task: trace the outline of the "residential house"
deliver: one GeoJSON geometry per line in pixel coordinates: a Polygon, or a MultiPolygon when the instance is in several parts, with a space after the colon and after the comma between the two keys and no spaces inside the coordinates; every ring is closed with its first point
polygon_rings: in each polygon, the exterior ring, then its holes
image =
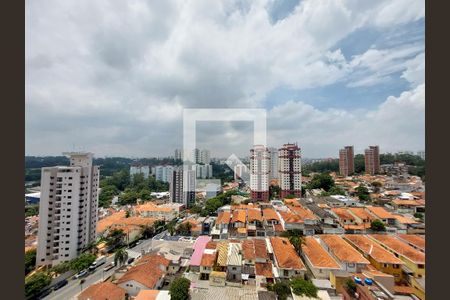
{"type": "Polygon", "coordinates": [[[330,279],[330,272],[341,269],[340,265],[320,244],[315,237],[308,236],[304,238],[304,242],[302,245],[302,251],[305,262],[308,266],[315,278],[320,279],[330,279]]]}
{"type": "Polygon", "coordinates": [[[420,278],[425,276],[425,253],[422,252],[412,247],[405,242],[402,241],[395,236],[389,235],[374,234],[367,236],[391,252],[397,257],[401,259],[405,263],[402,267],[404,272],[408,275],[420,278]]]}
{"type": "Polygon", "coordinates": [[[268,251],[272,250],[273,254],[273,260],[275,264],[275,267],[277,274],[274,274],[276,277],[288,279],[294,276],[304,276],[306,269],[304,264],[292,245],[287,238],[279,237],[271,237],[270,240],[271,249],[268,251]]]}
{"type": "Polygon", "coordinates": [[[402,281],[402,271],[401,267],[404,263],[392,253],[388,251],[377,243],[367,237],[368,236],[355,234],[353,235],[344,235],[344,239],[346,240],[364,255],[376,269],[384,273],[389,274],[394,276],[396,282],[402,281]]]}
{"type": "Polygon", "coordinates": [[[384,208],[383,207],[371,206],[366,206],[366,210],[375,218],[380,220],[384,223],[389,226],[395,226],[397,222],[395,216],[384,208]]]}
{"type": "Polygon", "coordinates": [[[265,232],[263,226],[263,218],[261,214],[261,210],[259,209],[248,209],[247,212],[247,230],[248,236],[265,236],[265,232]]]}
{"type": "Polygon", "coordinates": [[[235,242],[231,242],[228,244],[227,267],[227,274],[226,281],[231,285],[236,284],[240,285],[242,281],[242,258],[241,254],[242,248],[241,243],[235,242]]]}
{"type": "Polygon", "coordinates": [[[321,244],[337,261],[341,265],[341,269],[348,272],[360,272],[371,263],[365,258],[354,248],[350,244],[343,240],[341,236],[335,235],[320,235],[321,244]]]}
{"type": "Polygon", "coordinates": [[[203,254],[206,248],[207,243],[211,240],[211,237],[207,236],[199,236],[196,240],[194,244],[194,251],[191,257],[190,264],[190,270],[194,272],[200,272],[200,266],[203,254]]]}
{"type": "Polygon", "coordinates": [[[425,252],[425,240],[424,236],[411,234],[398,234],[397,237],[401,240],[405,242],[409,245],[418,250],[422,252],[425,252]]]}
{"type": "Polygon", "coordinates": [[[203,280],[209,280],[210,275],[213,270],[214,264],[216,263],[217,253],[215,249],[205,249],[205,251],[203,254],[200,265],[200,279],[203,280]]]}
{"type": "Polygon", "coordinates": [[[231,213],[228,211],[220,211],[218,215],[217,219],[216,219],[214,228],[211,233],[211,236],[215,239],[226,239],[228,238],[228,234],[229,226],[231,219],[231,213]]]}
{"type": "Polygon", "coordinates": [[[87,288],[78,295],[77,300],[102,300],[106,299],[111,300],[125,300],[127,291],[124,289],[110,282],[100,282],[92,285],[87,288]]]}

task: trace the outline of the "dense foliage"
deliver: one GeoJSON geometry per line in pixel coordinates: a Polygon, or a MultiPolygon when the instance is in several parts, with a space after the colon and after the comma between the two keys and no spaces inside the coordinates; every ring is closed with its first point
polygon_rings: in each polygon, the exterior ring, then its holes
{"type": "Polygon", "coordinates": [[[187,278],[181,277],[177,278],[175,278],[170,285],[169,288],[170,299],[173,300],[185,300],[189,299],[189,294],[190,282],[187,278]]]}
{"type": "Polygon", "coordinates": [[[371,230],[378,232],[382,231],[386,231],[386,230],[385,226],[383,222],[377,219],[371,222],[371,230]]]}
{"type": "Polygon", "coordinates": [[[34,216],[39,214],[39,204],[35,204],[31,205],[26,205],[25,208],[25,217],[27,217],[34,216]]]}
{"type": "Polygon", "coordinates": [[[224,193],[212,198],[208,199],[205,203],[205,205],[200,214],[202,216],[207,216],[211,215],[215,213],[219,207],[230,204],[231,202],[231,196],[237,194],[237,191],[229,191],[225,193],[224,193]]]}
{"type": "Polygon", "coordinates": [[[29,273],[35,268],[36,260],[36,249],[32,249],[25,252],[24,262],[25,266],[25,275],[29,273]]]}
{"type": "Polygon", "coordinates": [[[51,277],[48,273],[44,272],[38,272],[25,279],[25,293],[26,297],[30,297],[38,295],[44,288],[50,285],[51,281],[51,277]]]}
{"type": "Polygon", "coordinates": [[[313,298],[317,298],[317,296],[318,288],[310,281],[304,279],[300,277],[296,277],[296,278],[291,279],[290,284],[292,288],[293,293],[299,296],[304,296],[313,298]]]}
{"type": "Polygon", "coordinates": [[[365,201],[369,201],[370,199],[370,197],[368,189],[364,185],[360,185],[355,189],[356,191],[356,195],[360,200],[365,201]]]}
{"type": "Polygon", "coordinates": [[[335,183],[333,179],[330,174],[326,173],[322,173],[320,174],[315,174],[311,181],[306,185],[306,189],[322,189],[326,191],[326,192],[330,191],[331,188],[334,187],[335,183]]]}
{"type": "Polygon", "coordinates": [[[269,291],[272,291],[276,293],[277,295],[277,299],[282,300],[286,300],[289,295],[290,297],[291,293],[290,285],[284,282],[277,282],[277,283],[270,285],[267,287],[269,291]]]}

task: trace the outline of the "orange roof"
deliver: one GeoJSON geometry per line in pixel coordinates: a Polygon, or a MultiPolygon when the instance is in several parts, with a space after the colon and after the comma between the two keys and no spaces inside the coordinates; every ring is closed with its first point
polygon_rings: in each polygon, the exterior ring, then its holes
{"type": "Polygon", "coordinates": [[[325,243],[330,250],[339,260],[343,262],[354,263],[365,264],[369,264],[369,261],[363,257],[360,253],[338,235],[330,235],[324,234],[326,235],[320,235],[320,239],[325,243]]]}
{"type": "Polygon", "coordinates": [[[304,243],[302,244],[302,248],[303,252],[308,259],[315,268],[325,268],[340,269],[339,265],[331,256],[317,241],[314,237],[308,236],[304,238],[304,243]]]}
{"type": "Polygon", "coordinates": [[[140,290],[135,299],[133,300],[155,300],[157,297],[160,291],[158,290],[140,290]]]}
{"type": "Polygon", "coordinates": [[[213,254],[205,254],[205,252],[202,256],[200,266],[208,267],[212,267],[214,264],[216,260],[216,256],[217,254],[216,252],[213,254]]]}
{"type": "Polygon", "coordinates": [[[109,228],[112,225],[120,221],[125,218],[125,211],[114,212],[113,214],[98,221],[97,226],[97,232],[102,232],[109,228]]]}
{"type": "Polygon", "coordinates": [[[302,261],[292,245],[287,238],[277,237],[270,237],[270,241],[272,245],[274,255],[276,259],[278,267],[284,269],[294,269],[298,270],[305,269],[305,267],[302,261]]]}
{"type": "Polygon", "coordinates": [[[360,207],[352,207],[347,209],[357,217],[363,220],[372,220],[375,218],[367,212],[364,208],[360,207]]]}
{"type": "Polygon", "coordinates": [[[425,240],[423,236],[416,235],[410,234],[398,234],[398,237],[402,240],[406,241],[406,242],[415,246],[421,249],[425,250],[425,240]]]}
{"type": "Polygon", "coordinates": [[[271,262],[261,263],[257,263],[259,262],[255,263],[255,274],[259,276],[263,276],[267,278],[274,278],[272,270],[272,264],[271,262]]]}
{"type": "Polygon", "coordinates": [[[248,209],[247,211],[248,217],[247,215],[248,222],[258,221],[262,221],[262,217],[261,212],[259,209],[248,209]]]}
{"type": "Polygon", "coordinates": [[[279,213],[285,222],[286,223],[304,223],[300,216],[299,216],[296,214],[289,212],[279,211],[279,213]]]}
{"type": "Polygon", "coordinates": [[[138,282],[146,287],[150,289],[154,288],[158,281],[164,274],[162,270],[151,263],[143,263],[135,266],[131,268],[120,278],[119,278],[117,282],[118,284],[133,280],[134,281],[138,282]]]}
{"type": "Polygon", "coordinates": [[[372,226],[371,225],[370,223],[365,223],[361,224],[347,224],[342,227],[346,230],[361,230],[368,229],[372,226]]]}
{"type": "Polygon", "coordinates": [[[369,255],[375,260],[380,263],[399,264],[403,264],[403,262],[393,254],[382,247],[377,243],[368,238],[367,236],[354,234],[355,235],[345,235],[344,238],[354,245],[364,253],[369,255]]]}
{"type": "Polygon", "coordinates": [[[244,240],[242,243],[242,254],[244,259],[249,260],[254,260],[256,256],[255,253],[255,246],[253,240],[244,240]]]}
{"type": "Polygon", "coordinates": [[[169,207],[160,206],[153,204],[155,203],[147,202],[147,203],[133,207],[136,212],[143,212],[147,211],[158,212],[156,211],[165,212],[169,212],[173,211],[173,209],[169,207]]]}
{"type": "Polygon", "coordinates": [[[300,201],[299,203],[298,199],[284,199],[284,203],[287,205],[298,206],[300,206],[300,201]]]}
{"type": "Polygon", "coordinates": [[[356,220],[354,216],[345,208],[332,208],[331,211],[335,213],[339,218],[339,219],[344,220],[356,220]]]}
{"type": "Polygon", "coordinates": [[[237,232],[241,234],[246,234],[247,233],[247,229],[244,227],[239,227],[241,228],[237,228],[237,232]]]}
{"type": "Polygon", "coordinates": [[[238,222],[245,223],[246,221],[246,211],[244,210],[234,210],[233,213],[231,222],[233,223],[238,222]]]}
{"type": "Polygon", "coordinates": [[[415,293],[415,289],[413,287],[409,286],[394,286],[394,290],[395,294],[401,294],[410,295],[415,293]]]}
{"type": "Polygon", "coordinates": [[[218,213],[218,218],[216,220],[216,224],[229,224],[230,222],[230,216],[231,216],[230,212],[226,211],[225,211],[218,213]]]}
{"type": "Polygon", "coordinates": [[[264,259],[268,259],[267,249],[265,240],[257,239],[255,239],[253,240],[255,249],[255,254],[256,258],[264,259]]]}
{"type": "Polygon", "coordinates": [[[308,209],[307,209],[300,205],[296,206],[288,205],[289,209],[296,214],[302,218],[302,220],[308,219],[313,220],[318,219],[317,216],[315,216],[313,212],[308,209]]]}
{"type": "Polygon", "coordinates": [[[402,215],[394,214],[396,215],[393,215],[394,217],[399,223],[404,224],[417,224],[418,222],[411,218],[407,217],[406,217],[402,215]]]}
{"type": "Polygon", "coordinates": [[[371,206],[366,206],[367,209],[378,218],[381,219],[394,219],[395,217],[383,207],[371,206]]]}
{"type": "Polygon", "coordinates": [[[268,220],[275,220],[280,221],[280,220],[275,210],[270,208],[264,208],[262,214],[263,212],[263,219],[268,220]]]}
{"type": "Polygon", "coordinates": [[[424,204],[424,202],[423,201],[415,200],[407,200],[399,199],[396,199],[392,200],[392,204],[393,203],[400,206],[423,206],[424,204]]]}
{"type": "Polygon", "coordinates": [[[78,300],[102,300],[106,299],[111,300],[121,300],[125,299],[126,290],[110,282],[102,282],[91,285],[81,293],[78,296],[78,300]]]}
{"type": "Polygon", "coordinates": [[[421,264],[425,264],[425,254],[416,249],[401,241],[397,237],[390,235],[386,235],[374,234],[369,236],[382,244],[394,252],[407,258],[415,263],[421,264]]]}
{"type": "Polygon", "coordinates": [[[148,264],[152,264],[153,266],[162,265],[166,267],[170,265],[170,260],[166,259],[164,256],[157,254],[149,254],[145,255],[137,261],[136,265],[144,264],[144,263],[148,264]]]}
{"type": "Polygon", "coordinates": [[[219,244],[215,241],[211,241],[213,240],[209,241],[206,245],[206,248],[204,249],[215,249],[217,248],[217,244],[219,244]]]}

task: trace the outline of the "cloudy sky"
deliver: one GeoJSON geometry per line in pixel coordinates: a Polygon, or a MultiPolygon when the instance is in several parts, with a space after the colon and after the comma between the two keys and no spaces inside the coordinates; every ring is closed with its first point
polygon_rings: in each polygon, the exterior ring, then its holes
{"type": "MultiPolygon", "coordinates": [[[[382,152],[404,150],[423,151],[425,139],[424,28],[424,0],[292,0],[276,1],[214,0],[147,1],[27,0],[26,6],[26,155],[57,155],[66,150],[89,150],[100,156],[148,157],[173,155],[173,149],[182,147],[183,108],[263,108],[267,110],[267,137],[269,146],[278,146],[287,142],[299,142],[305,157],[337,157],[339,147],[353,144],[358,154],[368,145],[379,144],[382,152]]],[[[253,124],[246,122],[216,122],[200,122],[197,126],[197,143],[199,147],[212,149],[213,156],[246,155],[252,143],[253,124]]]]}

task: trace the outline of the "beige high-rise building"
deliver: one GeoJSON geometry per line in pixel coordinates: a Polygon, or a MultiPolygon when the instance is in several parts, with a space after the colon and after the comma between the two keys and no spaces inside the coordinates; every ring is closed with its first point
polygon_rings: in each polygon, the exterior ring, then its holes
{"type": "Polygon", "coordinates": [[[74,259],[80,254],[82,249],[95,239],[98,214],[99,167],[93,165],[93,154],[85,152],[72,152],[64,154],[70,157],[70,166],[64,166],[46,167],[42,168],[41,183],[41,193],[39,213],[38,243],[36,265],[54,265],[74,259]]]}
{"type": "Polygon", "coordinates": [[[250,158],[250,181],[251,199],[258,201],[269,201],[269,187],[270,165],[270,153],[267,147],[260,145],[255,145],[253,149],[250,150],[251,153],[250,158]]]}
{"type": "Polygon", "coordinates": [[[368,174],[372,175],[380,173],[380,161],[379,150],[379,146],[369,146],[369,148],[365,150],[365,173],[368,174]]]}
{"type": "Polygon", "coordinates": [[[348,176],[354,174],[355,169],[354,168],[354,150],[353,146],[345,146],[345,148],[339,150],[339,169],[340,175],[347,177],[348,176]]]}

